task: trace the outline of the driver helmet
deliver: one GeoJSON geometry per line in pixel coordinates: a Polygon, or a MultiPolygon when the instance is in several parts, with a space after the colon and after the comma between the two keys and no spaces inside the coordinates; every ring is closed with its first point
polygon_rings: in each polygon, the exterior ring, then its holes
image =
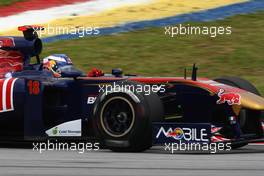
{"type": "Polygon", "coordinates": [[[72,61],[71,60],[67,55],[63,54],[53,54],[43,59],[43,69],[46,70],[51,71],[55,78],[56,77],[61,77],[61,68],[67,66],[72,65],[72,61]]]}

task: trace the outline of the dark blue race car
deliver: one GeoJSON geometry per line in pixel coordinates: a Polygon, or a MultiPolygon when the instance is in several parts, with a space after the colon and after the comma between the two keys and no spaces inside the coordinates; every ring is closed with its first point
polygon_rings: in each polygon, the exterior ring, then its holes
{"type": "Polygon", "coordinates": [[[23,33],[25,37],[0,37],[0,141],[13,141],[26,140],[30,141],[50,139],[80,139],[84,140],[93,139],[100,141],[102,145],[115,151],[142,151],[149,148],[155,143],[159,144],[169,142],[217,142],[230,142],[234,148],[244,146],[249,142],[263,138],[263,121],[261,117],[261,112],[264,108],[264,100],[254,86],[245,80],[234,77],[224,77],[213,80],[205,78],[197,78],[196,73],[197,69],[194,65],[192,77],[142,77],[134,75],[124,75],[120,69],[113,69],[111,74],[106,74],[98,69],[92,69],[87,75],[75,68],[70,58],[64,54],[56,54],[40,59],[39,55],[42,50],[42,43],[37,34],[36,30],[42,27],[30,26],[24,26],[19,28],[23,33]]]}

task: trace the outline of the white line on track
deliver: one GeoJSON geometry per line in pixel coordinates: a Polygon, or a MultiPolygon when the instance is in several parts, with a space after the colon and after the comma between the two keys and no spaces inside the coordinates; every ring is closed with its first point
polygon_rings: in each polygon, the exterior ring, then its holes
{"type": "Polygon", "coordinates": [[[28,11],[14,15],[0,18],[0,31],[3,31],[8,30],[14,28],[18,26],[32,24],[39,24],[46,23],[52,20],[71,16],[76,15],[80,16],[81,15],[91,15],[101,13],[101,12],[124,6],[131,5],[138,5],[152,2],[154,0],[96,0],[92,1],[62,6],[58,7],[54,7],[46,9],[40,10],[36,10],[28,11]]]}

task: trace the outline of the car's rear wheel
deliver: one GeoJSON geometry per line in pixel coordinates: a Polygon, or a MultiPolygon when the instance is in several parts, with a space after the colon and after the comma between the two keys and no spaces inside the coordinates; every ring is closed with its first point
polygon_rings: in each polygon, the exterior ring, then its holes
{"type": "MultiPolygon", "coordinates": [[[[258,131],[256,128],[257,125],[258,127],[259,120],[261,116],[261,111],[257,111],[248,109],[241,109],[238,119],[239,119],[239,123],[242,131],[244,133],[252,133],[250,132],[258,133],[258,131]]],[[[221,83],[242,89],[255,94],[257,95],[261,95],[260,94],[256,87],[249,82],[243,79],[236,77],[222,77],[214,79],[214,80],[221,83]]],[[[247,142],[241,142],[243,143],[232,144],[232,147],[233,149],[242,147],[248,144],[247,142]]]]}
{"type": "MultiPolygon", "coordinates": [[[[146,150],[152,146],[152,122],[157,121],[161,121],[163,116],[163,106],[157,94],[151,92],[150,95],[145,95],[144,92],[139,92],[123,91],[117,92],[113,92],[108,94],[103,93],[99,95],[95,103],[94,120],[94,127],[96,135],[103,144],[108,148],[114,151],[121,152],[138,152],[146,150]]],[[[118,84],[134,86],[140,85],[142,86],[144,85],[133,82],[128,81],[123,83],[118,83],[118,84]]]]}

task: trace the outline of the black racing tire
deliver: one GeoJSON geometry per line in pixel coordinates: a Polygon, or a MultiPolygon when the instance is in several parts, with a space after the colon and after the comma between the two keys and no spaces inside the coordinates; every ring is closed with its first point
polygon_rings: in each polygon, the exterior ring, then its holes
{"type": "MultiPolygon", "coordinates": [[[[163,117],[163,106],[160,99],[157,94],[152,92],[148,96],[143,92],[139,92],[131,91],[127,92],[125,91],[115,92],[115,91],[108,94],[102,93],[99,95],[95,103],[94,116],[93,124],[94,126],[95,135],[104,146],[116,152],[140,152],[149,149],[152,145],[152,122],[158,122],[162,121],[163,117]]],[[[117,84],[122,85],[136,86],[138,85],[145,86],[142,84],[130,81],[123,82],[115,83],[115,87],[117,84]]]]}
{"type": "Polygon", "coordinates": [[[253,84],[246,80],[238,77],[225,76],[218,78],[214,79],[214,81],[218,82],[232,86],[237,87],[241,89],[243,89],[249,92],[253,93],[257,95],[261,95],[257,89],[253,84]]]}
{"type": "MultiPolygon", "coordinates": [[[[255,94],[261,96],[261,95],[255,86],[253,85],[248,81],[238,77],[231,77],[226,76],[222,77],[214,79],[214,81],[225,84],[242,89],[255,94]]],[[[242,109],[239,116],[239,121],[241,128],[242,132],[248,130],[246,124],[249,123],[250,123],[250,125],[257,125],[254,123],[257,123],[257,119],[260,119],[261,115],[261,111],[258,111],[246,109],[242,109]],[[254,119],[253,124],[251,123],[253,122],[249,120],[251,119],[254,119]]],[[[240,148],[247,145],[249,143],[245,142],[241,142],[243,143],[235,143],[230,146],[234,149],[240,148]]]]}

